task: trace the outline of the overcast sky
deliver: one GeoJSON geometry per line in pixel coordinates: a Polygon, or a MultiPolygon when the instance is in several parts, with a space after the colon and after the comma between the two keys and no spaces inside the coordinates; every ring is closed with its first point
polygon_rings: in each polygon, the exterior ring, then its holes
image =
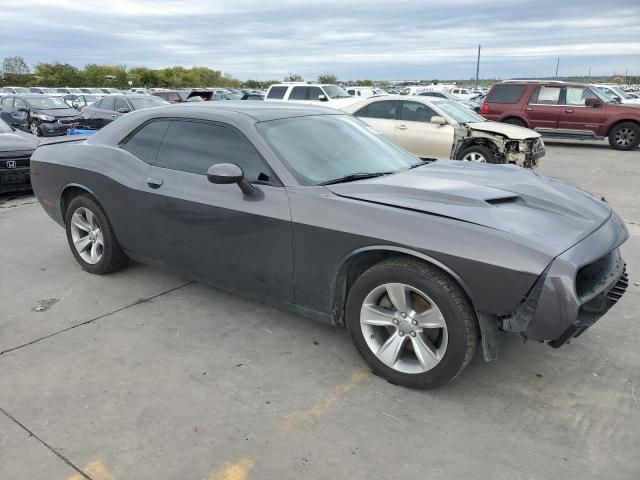
{"type": "Polygon", "coordinates": [[[560,75],[585,75],[591,69],[592,75],[608,75],[616,72],[640,75],[640,0],[597,0],[451,0],[436,2],[421,0],[366,1],[238,0],[3,0],[0,34],[0,57],[20,55],[29,63],[60,61],[80,66],[90,63],[156,67],[200,65],[222,70],[242,79],[281,79],[289,72],[299,73],[309,81],[326,72],[336,74],[339,79],[462,79],[474,77],[477,44],[482,43],[481,78],[502,77],[553,76],[557,57],[560,57],[560,75]]]}

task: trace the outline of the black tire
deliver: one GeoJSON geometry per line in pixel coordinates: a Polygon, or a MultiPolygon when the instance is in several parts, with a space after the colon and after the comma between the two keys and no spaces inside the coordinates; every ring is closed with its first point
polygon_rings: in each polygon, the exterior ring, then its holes
{"type": "Polygon", "coordinates": [[[75,197],[69,202],[66,212],[65,219],[65,227],[69,246],[75,258],[82,268],[88,272],[95,274],[106,274],[114,272],[121,269],[127,265],[129,259],[122,249],[114,233],[111,225],[106,215],[101,207],[91,196],[82,194],[75,197]],[[74,244],[71,231],[71,226],[73,214],[81,207],[90,211],[95,217],[100,228],[104,244],[102,252],[102,256],[98,262],[94,264],[89,263],[81,257],[74,244]]]}
{"type": "Polygon", "coordinates": [[[458,154],[458,160],[463,160],[469,155],[475,154],[480,155],[484,158],[486,163],[494,164],[499,163],[496,158],[493,152],[488,148],[482,145],[476,144],[477,145],[472,145],[461,150],[458,154]]]}
{"type": "MultiPolygon", "coordinates": [[[[451,382],[461,373],[473,358],[479,337],[478,328],[474,312],[466,296],[458,284],[448,275],[439,269],[414,259],[398,258],[383,261],[366,270],[354,283],[349,293],[346,308],[346,323],[356,348],[373,371],[393,384],[422,389],[437,387],[451,382]],[[446,350],[440,362],[429,370],[421,373],[405,373],[389,366],[381,361],[368,345],[361,327],[360,314],[363,303],[369,294],[377,288],[388,283],[403,283],[424,292],[436,304],[445,320],[448,339],[446,350]]],[[[402,351],[408,349],[405,344],[402,351]]]]}
{"type": "Polygon", "coordinates": [[[623,122],[613,127],[610,131],[608,137],[609,144],[612,149],[624,151],[633,150],[640,145],[640,125],[633,122],[623,122]]]}
{"type": "Polygon", "coordinates": [[[527,128],[526,127],[526,123],[521,120],[517,118],[512,117],[504,120],[500,123],[504,123],[527,128]]]}

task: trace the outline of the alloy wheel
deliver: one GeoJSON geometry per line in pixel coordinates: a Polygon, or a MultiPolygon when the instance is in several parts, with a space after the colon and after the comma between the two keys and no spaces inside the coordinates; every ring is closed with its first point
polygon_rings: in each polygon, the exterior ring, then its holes
{"type": "Polygon", "coordinates": [[[469,153],[465,155],[462,159],[463,161],[467,161],[479,163],[487,163],[485,157],[481,154],[477,152],[469,152],[469,153]]]}
{"type": "Polygon", "coordinates": [[[40,135],[38,127],[36,123],[35,122],[31,122],[30,125],[30,129],[31,133],[35,136],[39,136],[40,135]]]}
{"type": "Polygon", "coordinates": [[[629,147],[634,143],[636,134],[631,128],[621,128],[616,132],[615,137],[615,142],[618,146],[623,147],[629,147]]]}
{"type": "Polygon", "coordinates": [[[440,363],[446,353],[448,338],[446,322],[441,311],[431,298],[416,288],[402,283],[387,283],[374,288],[365,298],[360,311],[360,326],[367,345],[378,359],[390,368],[403,373],[418,374],[431,370],[440,363]]]}
{"type": "Polygon", "coordinates": [[[104,241],[102,231],[99,223],[96,217],[90,210],[85,207],[79,207],[73,213],[70,227],[72,240],[75,248],[82,260],[89,264],[97,264],[102,258],[104,251],[104,241]]]}

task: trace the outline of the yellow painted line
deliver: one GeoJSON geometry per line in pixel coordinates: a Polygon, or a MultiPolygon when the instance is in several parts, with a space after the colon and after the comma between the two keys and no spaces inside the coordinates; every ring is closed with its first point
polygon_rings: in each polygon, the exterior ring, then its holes
{"type": "Polygon", "coordinates": [[[369,374],[369,370],[365,368],[356,370],[347,381],[336,386],[334,390],[309,409],[292,412],[285,417],[280,428],[281,432],[285,433],[289,431],[293,428],[310,424],[317,418],[324,414],[336,401],[348,392],[355,386],[367,378],[369,374]]]}
{"type": "Polygon", "coordinates": [[[228,463],[223,467],[207,476],[207,480],[245,480],[249,472],[253,467],[254,463],[250,458],[246,457],[235,463],[228,463]]]}
{"type": "MultiPolygon", "coordinates": [[[[115,477],[109,472],[105,466],[102,461],[98,460],[88,464],[83,468],[83,472],[88,476],[94,480],[115,480],[115,477]]],[[[79,474],[74,474],[76,475],[71,476],[68,480],[87,480],[79,474]]]]}

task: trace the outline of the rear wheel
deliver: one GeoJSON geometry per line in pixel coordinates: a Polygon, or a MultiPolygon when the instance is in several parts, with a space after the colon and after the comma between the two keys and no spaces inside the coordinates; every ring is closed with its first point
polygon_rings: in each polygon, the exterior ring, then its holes
{"type": "Polygon", "coordinates": [[[498,163],[494,154],[491,150],[486,147],[482,145],[472,145],[465,148],[459,152],[458,157],[459,160],[468,161],[478,163],[498,163]]]}
{"type": "Polygon", "coordinates": [[[458,376],[472,359],[478,340],[478,334],[474,313],[468,301],[458,285],[448,275],[436,268],[413,259],[390,259],[382,262],[370,268],[357,279],[350,291],[347,303],[347,324],[356,347],[364,359],[375,372],[392,383],[414,388],[432,388],[448,383],[458,376]]]}
{"type": "Polygon", "coordinates": [[[640,127],[638,124],[631,122],[623,122],[613,127],[609,133],[608,139],[611,148],[624,151],[636,148],[640,143],[640,127]]]}
{"type": "Polygon", "coordinates": [[[104,274],[116,271],[124,267],[128,263],[128,258],[120,246],[105,213],[93,198],[86,195],[79,195],[71,200],[67,208],[65,220],[68,243],[74,256],[83,269],[91,273],[104,274]]]}

